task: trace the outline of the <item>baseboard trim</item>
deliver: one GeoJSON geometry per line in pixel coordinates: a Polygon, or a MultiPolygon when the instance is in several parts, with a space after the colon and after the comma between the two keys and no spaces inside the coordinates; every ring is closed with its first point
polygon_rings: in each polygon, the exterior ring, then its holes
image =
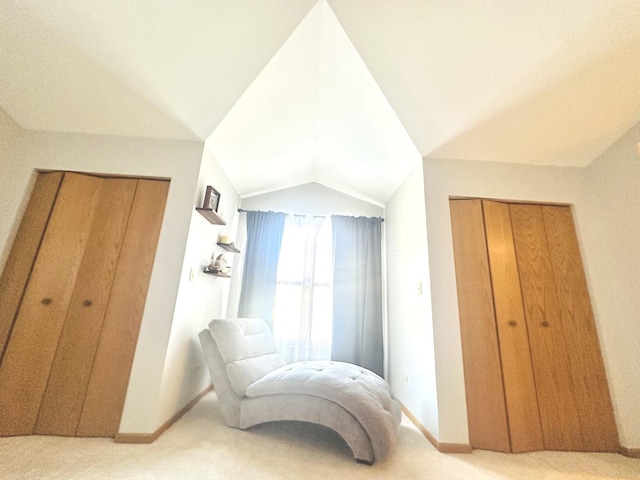
{"type": "MultiPolygon", "coordinates": [[[[429,441],[440,453],[472,453],[473,449],[469,444],[446,443],[442,443],[437,440],[417,419],[406,407],[404,404],[400,403],[401,408],[403,412],[407,417],[429,441]]],[[[640,448],[630,448],[619,446],[618,453],[627,457],[640,459],[640,448]]]]}
{"type": "Polygon", "coordinates": [[[152,443],[174,423],[189,410],[208,393],[214,388],[209,386],[169,419],[155,431],[152,433],[147,434],[137,433],[118,433],[114,438],[114,443],[144,444],[148,444],[152,443]]]}
{"type": "Polygon", "coordinates": [[[640,459],[640,448],[630,448],[622,447],[622,445],[619,449],[619,453],[624,456],[632,458],[636,458],[640,459]]]}
{"type": "Polygon", "coordinates": [[[400,403],[402,411],[435,448],[442,453],[472,453],[472,448],[469,444],[449,443],[443,443],[438,441],[418,420],[402,403],[400,403]]]}

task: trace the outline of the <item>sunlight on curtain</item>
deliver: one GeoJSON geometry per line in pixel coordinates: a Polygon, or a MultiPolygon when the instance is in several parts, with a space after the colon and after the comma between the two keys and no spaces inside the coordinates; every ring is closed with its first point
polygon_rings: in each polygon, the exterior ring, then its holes
{"type": "Polygon", "coordinates": [[[332,280],[331,222],[329,218],[288,214],[284,229],[280,259],[278,267],[276,295],[274,315],[274,335],[278,344],[278,349],[284,356],[287,362],[307,360],[329,360],[331,356],[332,316],[331,286],[332,280]]]}
{"type": "Polygon", "coordinates": [[[239,316],[261,318],[273,329],[273,320],[274,300],[276,288],[276,272],[281,250],[281,243],[286,216],[284,213],[252,211],[247,213],[247,241],[243,267],[243,276],[241,293],[239,303],[239,316]]]}
{"type": "Polygon", "coordinates": [[[335,215],[332,218],[333,244],[333,331],[332,360],[357,364],[383,376],[384,359],[382,299],[381,248],[381,218],[350,217],[335,215]]]}

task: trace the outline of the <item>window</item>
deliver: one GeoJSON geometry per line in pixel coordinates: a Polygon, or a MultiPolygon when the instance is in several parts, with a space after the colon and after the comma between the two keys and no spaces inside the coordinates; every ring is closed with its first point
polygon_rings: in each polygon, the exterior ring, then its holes
{"type": "Polygon", "coordinates": [[[280,258],[278,267],[276,297],[273,320],[275,337],[278,343],[278,348],[288,362],[304,360],[329,360],[331,355],[331,327],[332,309],[331,292],[332,278],[331,223],[330,218],[310,216],[288,215],[284,229],[280,258]]]}

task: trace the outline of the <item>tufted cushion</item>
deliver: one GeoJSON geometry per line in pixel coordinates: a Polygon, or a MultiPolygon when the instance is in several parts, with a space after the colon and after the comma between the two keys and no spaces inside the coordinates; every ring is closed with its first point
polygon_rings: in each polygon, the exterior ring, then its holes
{"type": "Polygon", "coordinates": [[[383,457],[395,442],[399,426],[401,415],[399,403],[393,396],[388,384],[376,374],[364,368],[351,364],[339,362],[300,362],[284,366],[267,374],[246,388],[246,396],[251,397],[282,394],[303,394],[317,396],[335,402],[351,413],[363,426],[370,436],[375,451],[383,452],[383,457]]]}
{"type": "Polygon", "coordinates": [[[248,386],[268,373],[285,365],[284,358],[279,353],[262,355],[258,357],[248,358],[227,364],[226,368],[229,379],[235,392],[241,396],[245,396],[245,392],[248,386]]]}
{"type": "Polygon", "coordinates": [[[267,324],[259,319],[241,318],[239,319],[217,319],[213,320],[209,323],[209,327],[219,349],[223,361],[228,364],[243,359],[256,357],[261,355],[272,354],[277,352],[275,341],[271,332],[267,324]]]}

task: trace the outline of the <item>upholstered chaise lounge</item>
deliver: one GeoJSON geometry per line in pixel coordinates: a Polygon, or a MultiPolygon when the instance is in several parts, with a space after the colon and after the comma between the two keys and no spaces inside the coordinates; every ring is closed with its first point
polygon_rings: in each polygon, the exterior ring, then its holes
{"type": "Polygon", "coordinates": [[[375,460],[382,461],[396,443],[401,417],[399,403],[394,397],[387,383],[380,377],[366,369],[350,364],[338,362],[299,362],[286,365],[283,357],[277,351],[275,341],[267,324],[259,319],[225,319],[211,321],[208,328],[199,333],[199,337],[224,419],[228,426],[244,429],[261,423],[277,421],[301,421],[323,425],[334,430],[346,441],[358,462],[371,464],[375,460]]]}

